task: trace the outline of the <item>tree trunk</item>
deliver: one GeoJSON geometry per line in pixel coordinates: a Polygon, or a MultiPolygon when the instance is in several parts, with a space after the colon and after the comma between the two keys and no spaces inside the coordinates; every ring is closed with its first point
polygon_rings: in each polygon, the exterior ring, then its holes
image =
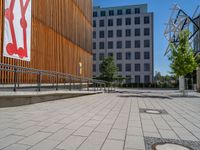
{"type": "Polygon", "coordinates": [[[184,93],[185,89],[185,81],[184,76],[180,76],[179,79],[179,90],[184,93]]]}
{"type": "Polygon", "coordinates": [[[198,67],[197,70],[197,91],[200,92],[200,67],[198,67]]]}
{"type": "Polygon", "coordinates": [[[180,91],[184,91],[185,89],[185,83],[184,79],[185,81],[184,76],[180,76],[179,79],[179,89],[180,91]]]}

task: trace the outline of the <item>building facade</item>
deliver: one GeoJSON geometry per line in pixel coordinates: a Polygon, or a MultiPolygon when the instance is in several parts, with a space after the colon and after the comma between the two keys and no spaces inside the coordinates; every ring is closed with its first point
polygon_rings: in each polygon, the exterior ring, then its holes
{"type": "MultiPolygon", "coordinates": [[[[31,41],[31,62],[23,61],[5,57],[3,55],[3,37],[4,31],[3,24],[5,8],[5,0],[0,0],[0,63],[22,66],[24,67],[66,73],[79,76],[88,77],[92,77],[92,1],[90,0],[48,0],[32,0],[32,10],[31,41]],[[82,72],[80,75],[80,63],[82,68],[82,72]]],[[[8,83],[13,81],[13,74],[11,73],[0,71],[0,83],[8,83]]],[[[31,75],[25,74],[27,75],[21,75],[20,80],[25,83],[35,82],[35,77],[33,81],[31,75]]]]}
{"type": "Polygon", "coordinates": [[[131,83],[151,83],[153,80],[153,72],[154,68],[153,63],[153,51],[154,47],[153,43],[154,41],[153,32],[153,13],[149,13],[147,10],[147,4],[141,4],[143,5],[138,5],[108,8],[94,7],[93,12],[93,76],[96,77],[100,76],[100,66],[104,58],[108,56],[113,56],[117,67],[118,67],[118,76],[126,78],[126,82],[131,83]]]}

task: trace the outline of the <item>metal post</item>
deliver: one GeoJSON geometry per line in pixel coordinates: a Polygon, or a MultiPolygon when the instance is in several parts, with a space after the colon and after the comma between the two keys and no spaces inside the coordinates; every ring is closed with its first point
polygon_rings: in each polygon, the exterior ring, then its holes
{"type": "Polygon", "coordinates": [[[70,81],[69,86],[69,90],[71,91],[72,90],[72,86],[71,83],[72,85],[72,80],[70,76],[70,80],[69,83],[70,81]]]}
{"type": "Polygon", "coordinates": [[[80,91],[82,91],[82,79],[80,77],[80,91]]]}
{"type": "Polygon", "coordinates": [[[38,84],[38,91],[41,91],[41,71],[40,73],[39,71],[37,79],[38,78],[37,80],[38,84]]]}
{"type": "Polygon", "coordinates": [[[14,87],[13,91],[16,92],[17,88],[17,69],[15,67],[14,72],[14,87]]]}
{"type": "Polygon", "coordinates": [[[89,91],[89,80],[87,83],[87,91],[89,91]]]}
{"type": "Polygon", "coordinates": [[[58,90],[58,73],[56,76],[56,90],[58,90]]]}

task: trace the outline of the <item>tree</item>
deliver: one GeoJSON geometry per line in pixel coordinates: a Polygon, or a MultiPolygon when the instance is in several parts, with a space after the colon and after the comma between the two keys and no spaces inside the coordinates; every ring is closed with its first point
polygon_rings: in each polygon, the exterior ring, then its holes
{"type": "Polygon", "coordinates": [[[106,58],[105,58],[100,66],[100,70],[101,74],[100,78],[104,80],[109,82],[113,82],[117,76],[117,70],[118,70],[114,62],[114,61],[113,57],[108,57],[106,58]]]}
{"type": "Polygon", "coordinates": [[[180,90],[184,92],[185,88],[184,81],[184,76],[186,76],[188,74],[193,72],[197,67],[197,63],[195,59],[194,53],[191,47],[190,48],[189,40],[189,36],[190,34],[188,30],[183,30],[179,35],[179,43],[180,44],[176,45],[172,43],[170,44],[171,48],[171,54],[169,55],[169,59],[171,62],[170,66],[172,70],[172,73],[179,77],[179,82],[180,82],[179,86],[180,90]]]}

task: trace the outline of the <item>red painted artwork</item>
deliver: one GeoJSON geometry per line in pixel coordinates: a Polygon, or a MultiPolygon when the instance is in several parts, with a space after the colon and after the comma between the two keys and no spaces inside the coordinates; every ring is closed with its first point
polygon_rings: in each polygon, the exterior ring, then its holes
{"type": "Polygon", "coordinates": [[[18,47],[17,42],[15,29],[16,30],[14,26],[14,20],[15,18],[14,9],[16,1],[17,0],[11,0],[10,2],[10,6],[5,11],[5,18],[8,20],[9,24],[10,31],[12,39],[12,42],[7,44],[6,46],[6,50],[8,54],[12,56],[13,54],[17,55],[21,58],[24,59],[22,58],[28,57],[27,52],[27,25],[26,14],[28,6],[30,2],[30,0],[26,0],[25,3],[26,4],[23,4],[23,0],[19,0],[20,2],[21,14],[20,25],[23,31],[23,47],[18,47]]]}

